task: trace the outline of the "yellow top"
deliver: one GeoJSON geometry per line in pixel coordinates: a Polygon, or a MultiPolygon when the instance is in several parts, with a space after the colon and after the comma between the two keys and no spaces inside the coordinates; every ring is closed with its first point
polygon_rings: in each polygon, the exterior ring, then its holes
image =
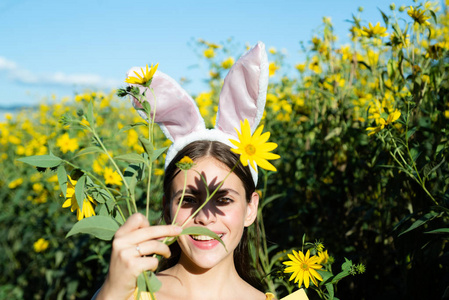
{"type": "MultiPolygon", "coordinates": [[[[308,300],[308,298],[303,289],[300,289],[295,292],[279,300],[308,300]]],[[[270,293],[266,293],[266,300],[275,300],[274,294],[270,293]]]]}
{"type": "MultiPolygon", "coordinates": [[[[303,289],[301,289],[297,291],[279,300],[308,300],[308,298],[303,289]]],[[[151,300],[151,298],[150,293],[146,292],[142,292],[140,296],[140,300],[151,300]]],[[[266,300],[275,300],[275,298],[274,294],[270,293],[266,293],[266,300]]],[[[134,295],[135,300],[137,297],[137,287],[134,294],[134,295]]]]}

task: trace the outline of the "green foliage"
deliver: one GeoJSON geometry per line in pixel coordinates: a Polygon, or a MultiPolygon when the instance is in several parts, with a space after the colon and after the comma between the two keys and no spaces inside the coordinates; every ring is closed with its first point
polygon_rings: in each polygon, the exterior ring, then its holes
{"type": "MultiPolygon", "coordinates": [[[[264,125],[279,146],[276,152],[283,158],[274,163],[279,172],[264,177],[257,225],[249,235],[259,242],[250,245],[252,263],[264,288],[282,297],[298,288],[284,275],[282,261],[287,260],[287,250],[310,246],[302,237],[324,240],[333,259],[322,273],[322,295],[308,290],[309,298],[371,299],[375,298],[440,299],[448,283],[449,191],[449,64],[449,18],[446,11],[437,12],[433,4],[416,5],[427,19],[417,18],[409,8],[379,13],[384,26],[370,26],[358,16],[353,16],[351,45],[337,45],[331,22],[326,19],[310,41],[309,48],[303,45],[304,61],[295,66],[299,73],[292,75],[281,52],[271,48],[269,56],[271,75],[264,125]],[[366,268],[364,275],[350,276],[362,269],[362,263],[366,268]]],[[[107,240],[128,214],[145,206],[147,195],[152,195],[147,214],[153,224],[160,219],[162,192],[160,175],[163,163],[163,153],[168,145],[159,130],[155,128],[153,140],[157,147],[149,143],[148,128],[130,107],[111,95],[91,92],[75,96],[74,101],[63,99],[18,113],[0,124],[0,209],[1,261],[0,298],[15,299],[31,298],[42,299],[89,298],[102,283],[107,270],[110,245],[84,234],[75,234],[66,239],[66,235],[80,230],[84,223],[106,217],[110,226],[98,227],[94,234],[107,240]],[[96,216],[77,221],[76,215],[62,206],[70,189],[68,175],[77,182],[74,191],[78,204],[93,194],[96,216]],[[114,168],[112,157],[124,179],[103,185],[106,168],[114,168]],[[34,245],[41,238],[48,242],[47,247],[34,245]],[[148,194],[146,183],[150,178],[153,183],[148,194]]],[[[204,54],[210,70],[209,90],[197,95],[196,101],[208,125],[214,124],[214,110],[230,56],[237,57],[244,49],[232,41],[218,45],[200,40],[197,47],[204,54]]],[[[141,276],[139,287],[151,284],[151,277],[141,276]]],[[[124,88],[122,95],[139,92],[124,88]]]]}

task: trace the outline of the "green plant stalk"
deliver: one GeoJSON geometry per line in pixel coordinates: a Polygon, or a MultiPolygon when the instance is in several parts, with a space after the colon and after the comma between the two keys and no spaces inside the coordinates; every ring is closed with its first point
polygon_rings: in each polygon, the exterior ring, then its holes
{"type": "MultiPolygon", "coordinates": [[[[147,288],[148,287],[150,286],[150,284],[149,279],[147,273],[148,272],[143,271],[145,272],[143,272],[147,288]]],[[[152,300],[156,300],[154,293],[149,289],[148,290],[148,291],[150,294],[152,300]]]]}
{"type": "MultiPolygon", "coordinates": [[[[98,136],[95,130],[92,131],[96,140],[100,145],[104,152],[106,154],[116,170],[120,176],[124,185],[125,185],[127,193],[127,195],[131,200],[132,203],[134,207],[134,212],[138,212],[135,199],[130,190],[130,188],[123,175],[120,169],[113,158],[112,157],[107,150],[107,149],[102,142],[98,136]]],[[[132,211],[129,204],[129,200],[127,197],[126,200],[128,205],[128,209],[130,209],[130,213],[132,211]]]]}
{"type": "Polygon", "coordinates": [[[426,193],[431,199],[434,203],[435,205],[439,206],[438,202],[437,202],[428,190],[426,189],[425,184],[421,177],[419,173],[415,162],[411,154],[409,146],[408,135],[407,137],[408,128],[410,113],[410,104],[408,101],[407,106],[406,129],[405,142],[407,153],[410,158],[412,165],[412,167],[416,173],[416,176],[412,176],[421,186],[426,193]]]}
{"type": "Polygon", "coordinates": [[[126,219],[120,207],[115,200],[115,198],[111,193],[109,189],[109,188],[106,187],[102,181],[98,179],[95,175],[86,170],[85,170],[74,164],[66,160],[63,160],[63,162],[73,167],[73,168],[82,170],[85,174],[94,179],[100,184],[100,186],[104,188],[108,193],[114,201],[116,205],[117,209],[121,216],[123,220],[127,220],[126,219]]]}
{"type": "Polygon", "coordinates": [[[327,297],[326,293],[322,291],[324,290],[321,289],[321,286],[318,286],[315,288],[314,289],[318,294],[321,299],[325,299],[326,300],[330,298],[328,297],[327,297]]]}
{"type": "MultiPolygon", "coordinates": [[[[153,115],[150,122],[150,119],[149,121],[151,126],[148,126],[148,131],[149,129],[148,136],[150,142],[154,149],[154,123],[157,105],[156,104],[156,97],[153,90],[154,89],[148,88],[152,94],[154,99],[154,104],[153,115]]],[[[148,169],[149,170],[148,177],[147,189],[146,210],[146,217],[148,220],[149,214],[150,199],[152,171],[153,161],[152,162],[150,157],[150,159],[151,163],[149,164],[148,169]]],[[[152,113],[150,112],[146,112],[148,117],[152,113]]]]}
{"type": "MultiPolygon", "coordinates": [[[[138,212],[134,197],[133,197],[129,187],[121,171],[113,159],[109,154],[106,148],[97,134],[95,129],[92,125],[88,126],[82,125],[85,127],[93,134],[95,139],[99,144],[104,152],[108,157],[109,161],[110,160],[120,176],[126,188],[127,193],[128,197],[132,200],[134,206],[135,212],[138,212]]],[[[127,197],[126,199],[128,210],[130,213],[132,211],[131,207],[129,203],[129,199],[127,197]]],[[[122,213],[122,215],[123,219],[126,220],[126,217],[125,219],[122,213]]]]}
{"type": "Polygon", "coordinates": [[[187,183],[187,171],[185,170],[183,170],[184,174],[184,184],[182,193],[181,198],[179,203],[174,217],[171,224],[176,225],[176,220],[182,204],[185,194],[186,187],[187,183]]]}
{"type": "MultiPolygon", "coordinates": [[[[271,271],[269,260],[269,256],[266,238],[266,234],[263,217],[262,210],[262,206],[261,208],[258,212],[259,224],[261,232],[262,250],[260,251],[264,254],[259,256],[261,257],[260,261],[266,274],[270,273],[271,271]]],[[[269,280],[268,277],[265,277],[265,282],[267,283],[269,291],[275,291],[275,286],[272,280],[269,280]]],[[[264,185],[262,195],[266,195],[267,187],[268,176],[268,172],[264,172],[264,185]]]]}
{"type": "MultiPolygon", "coordinates": [[[[233,167],[223,180],[220,183],[217,187],[207,198],[199,208],[191,215],[185,221],[182,225],[181,227],[183,227],[195,217],[210,200],[221,187],[224,183],[225,181],[234,170],[236,167],[240,162],[240,159],[233,167]]],[[[200,176],[202,176],[201,173],[200,176]]]]}

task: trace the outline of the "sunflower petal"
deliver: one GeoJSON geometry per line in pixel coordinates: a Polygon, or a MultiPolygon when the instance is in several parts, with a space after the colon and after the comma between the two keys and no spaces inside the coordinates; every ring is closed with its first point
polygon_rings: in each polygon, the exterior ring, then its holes
{"type": "Polygon", "coordinates": [[[258,158],[256,161],[257,165],[266,170],[272,171],[276,172],[277,170],[273,165],[266,160],[261,158],[258,158]]]}

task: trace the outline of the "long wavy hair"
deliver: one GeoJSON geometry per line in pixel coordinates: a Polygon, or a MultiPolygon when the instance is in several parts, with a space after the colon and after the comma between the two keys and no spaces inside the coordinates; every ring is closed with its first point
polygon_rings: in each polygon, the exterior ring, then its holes
{"type": "MultiPolygon", "coordinates": [[[[255,185],[250,172],[249,166],[244,167],[239,161],[239,156],[230,151],[230,147],[220,142],[214,141],[196,141],[189,144],[180,151],[166,168],[163,187],[165,200],[163,205],[164,215],[164,219],[167,224],[171,223],[170,209],[171,189],[173,180],[181,170],[174,164],[185,156],[189,157],[194,161],[204,157],[210,157],[214,158],[231,169],[237,164],[234,172],[241,181],[244,187],[246,200],[249,204],[252,195],[255,190],[255,185]]],[[[238,245],[234,251],[234,263],[239,276],[244,280],[256,288],[261,289],[261,282],[257,280],[251,267],[248,243],[248,234],[246,226],[245,228],[242,237],[238,245]]],[[[178,262],[181,254],[181,250],[177,242],[169,246],[172,254],[170,258],[162,260],[160,264],[160,270],[164,270],[173,266],[178,262]]]]}

